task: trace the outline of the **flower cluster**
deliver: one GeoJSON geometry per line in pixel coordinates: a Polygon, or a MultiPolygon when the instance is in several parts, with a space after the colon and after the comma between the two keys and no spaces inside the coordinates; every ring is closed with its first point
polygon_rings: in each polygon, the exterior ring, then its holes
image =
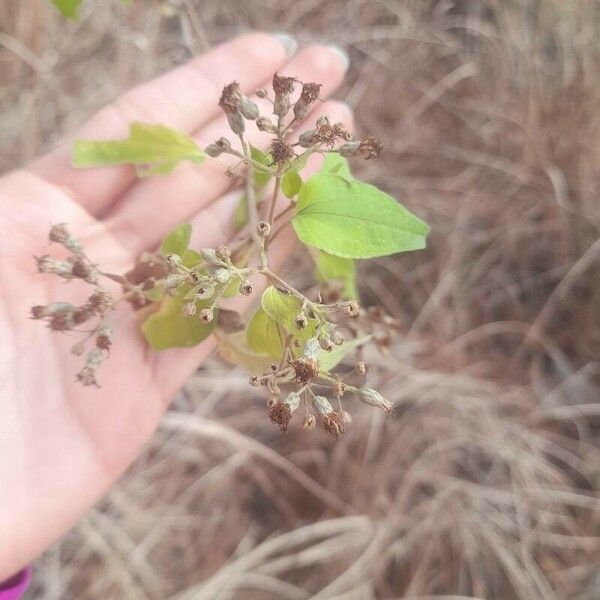
{"type": "MultiPolygon", "coordinates": [[[[81,331],[85,336],[73,348],[74,354],[85,355],[85,364],[76,377],[84,385],[97,385],[97,370],[110,353],[113,337],[110,314],[117,302],[127,302],[135,309],[161,307],[147,316],[141,328],[149,343],[156,349],[197,344],[216,330],[218,342],[234,348],[229,356],[249,358],[263,370],[250,377],[250,384],[265,387],[269,394],[268,418],[285,432],[295,414],[301,414],[303,427],[311,431],[319,422],[326,431],[338,438],[353,420],[343,404],[349,395],[388,414],[393,405],[377,391],[363,384],[367,367],[360,359],[344,374],[332,374],[332,369],[351,351],[372,340],[385,351],[390,331],[398,328],[398,323],[380,311],[362,309],[342,278],[333,273],[321,283],[316,299],[310,299],[276,274],[269,266],[268,246],[291,221],[304,183],[299,173],[310,155],[319,154],[338,161],[335,172],[351,173],[344,157],[377,158],[382,145],[374,136],[356,140],[342,123],[333,123],[323,116],[307,131],[297,131],[320,98],[322,85],[275,73],[271,90],[259,89],[254,100],[247,96],[236,81],[224,86],[219,101],[235,140],[221,137],[206,146],[203,154],[218,161],[231,156],[226,172],[245,181],[243,215],[245,228],[231,244],[197,250],[188,247],[192,228],[185,223],[170,232],[157,252],[143,253],[124,275],[105,272],[90,260],[64,223],[52,226],[48,239],[65,247],[69,255],[62,261],[46,255],[37,258],[38,271],[68,280],[80,280],[94,288],[81,306],[64,302],[32,307],[32,318],[44,320],[52,330],[63,332],[81,331]],[[222,299],[237,295],[248,296],[254,291],[253,278],[263,276],[267,286],[258,309],[245,326],[241,316],[220,306],[222,299]],[[250,126],[271,135],[266,152],[252,146],[248,140],[250,126]],[[122,295],[116,300],[100,282],[105,279],[121,287],[122,295]],[[287,206],[280,207],[281,192],[290,200],[287,206]]],[[[344,183],[343,192],[347,189],[346,180],[337,175],[329,175],[344,183]]]]}

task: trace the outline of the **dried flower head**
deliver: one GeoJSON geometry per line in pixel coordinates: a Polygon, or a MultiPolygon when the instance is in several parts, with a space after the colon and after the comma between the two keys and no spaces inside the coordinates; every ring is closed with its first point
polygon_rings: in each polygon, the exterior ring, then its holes
{"type": "Polygon", "coordinates": [[[323,424],[325,431],[337,438],[344,433],[346,421],[345,416],[345,411],[333,411],[323,416],[323,424]]]}
{"type": "Polygon", "coordinates": [[[319,363],[317,359],[304,356],[294,360],[290,363],[294,371],[295,380],[300,383],[305,384],[316,378],[319,372],[319,363]]]}
{"type": "Polygon", "coordinates": [[[290,408],[287,404],[276,400],[274,402],[270,403],[268,415],[269,414],[270,421],[279,426],[282,431],[286,432],[292,416],[290,408]]]}
{"type": "Polygon", "coordinates": [[[108,291],[99,288],[92,293],[88,299],[87,303],[99,316],[104,317],[113,308],[114,300],[112,296],[108,291]]]}
{"type": "Polygon", "coordinates": [[[237,113],[239,110],[242,99],[239,83],[234,81],[224,87],[218,104],[227,116],[237,113]]]}
{"type": "Polygon", "coordinates": [[[360,144],[357,151],[357,155],[361,156],[367,160],[379,157],[383,148],[382,142],[377,138],[369,134],[360,144]]]}
{"type": "Polygon", "coordinates": [[[271,152],[274,164],[281,166],[287,164],[296,157],[292,146],[284,140],[277,138],[272,140],[271,148],[271,152]]]}

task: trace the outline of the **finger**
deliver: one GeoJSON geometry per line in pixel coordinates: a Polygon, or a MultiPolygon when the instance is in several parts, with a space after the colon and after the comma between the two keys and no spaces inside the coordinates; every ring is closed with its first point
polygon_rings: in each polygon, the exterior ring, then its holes
{"type": "MultiPolygon", "coordinates": [[[[119,238],[125,246],[136,252],[155,246],[167,231],[179,223],[186,220],[223,194],[233,184],[221,161],[207,160],[199,166],[183,164],[171,175],[143,180],[126,193],[107,220],[107,226],[119,238]]],[[[345,72],[345,64],[341,61],[337,52],[329,47],[311,47],[299,53],[286,67],[285,72],[302,80],[323,82],[322,97],[327,97],[340,85],[345,72]]],[[[224,135],[235,142],[223,116],[199,131],[196,137],[204,144],[224,135]]],[[[247,139],[253,144],[265,148],[272,136],[258,131],[251,123],[246,132],[247,139]]],[[[223,160],[232,159],[224,155],[223,160]]]]}
{"type": "Polygon", "coordinates": [[[136,179],[135,170],[130,166],[118,166],[95,169],[78,170],[71,166],[72,142],[74,138],[93,139],[115,139],[127,137],[131,122],[138,121],[163,124],[190,133],[219,114],[218,99],[223,86],[233,80],[237,80],[244,91],[251,92],[267,80],[272,73],[282,67],[288,58],[286,48],[293,51],[293,39],[261,33],[250,33],[232,40],[153,80],[130,90],[100,111],[74,135],[62,141],[57,148],[31,165],[32,170],[54,184],[67,188],[91,213],[97,215],[104,209],[136,179]]]}
{"type": "MultiPolygon", "coordinates": [[[[165,402],[169,401],[177,390],[189,375],[215,348],[216,342],[212,336],[197,347],[190,349],[172,349],[155,354],[154,373],[165,402]]],[[[233,231],[231,224],[234,210],[241,194],[232,192],[226,196],[223,203],[219,202],[199,212],[191,221],[194,231],[192,247],[214,247],[219,243],[231,238],[233,231]]],[[[291,230],[287,229],[274,242],[269,249],[269,265],[274,270],[278,270],[293,250],[296,240],[291,230]]],[[[346,104],[330,101],[324,105],[321,112],[329,115],[332,120],[344,122],[348,130],[352,130],[352,112],[346,104]]],[[[249,298],[241,296],[234,299],[231,308],[243,312],[258,301],[260,294],[265,287],[264,277],[254,277],[255,291],[249,298]]],[[[322,162],[319,157],[313,156],[305,169],[306,175],[317,170],[322,162]]]]}

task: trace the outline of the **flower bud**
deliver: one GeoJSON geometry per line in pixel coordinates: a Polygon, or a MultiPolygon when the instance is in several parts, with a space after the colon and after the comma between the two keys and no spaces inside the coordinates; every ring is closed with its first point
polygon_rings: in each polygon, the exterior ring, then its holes
{"type": "Polygon", "coordinates": [[[209,249],[202,249],[200,252],[202,259],[207,263],[214,266],[222,266],[223,261],[217,254],[216,250],[208,248],[209,249]]]}
{"type": "Polygon", "coordinates": [[[174,289],[180,286],[185,280],[185,276],[178,274],[170,274],[165,277],[162,281],[163,287],[168,290],[174,289]]]}
{"type": "Polygon", "coordinates": [[[271,226],[268,222],[264,220],[260,220],[257,225],[256,227],[256,231],[259,237],[264,239],[264,238],[268,237],[271,231],[271,226]]]}
{"type": "Polygon", "coordinates": [[[332,395],[336,397],[341,397],[344,395],[346,388],[345,384],[341,381],[335,381],[332,385],[332,395]]]}
{"type": "Polygon", "coordinates": [[[219,148],[224,152],[230,151],[231,149],[231,144],[229,140],[228,139],[224,137],[220,137],[217,141],[216,139],[215,145],[219,148]]]}
{"type": "Polygon", "coordinates": [[[363,361],[358,361],[355,366],[355,369],[359,375],[365,375],[367,371],[367,366],[365,362],[363,361]]]}
{"type": "Polygon", "coordinates": [[[276,127],[268,118],[264,117],[258,117],[256,121],[256,125],[260,132],[261,131],[271,133],[276,133],[276,127]]]}
{"type": "Polygon", "coordinates": [[[333,412],[333,408],[327,398],[323,396],[317,396],[313,397],[313,402],[317,411],[324,416],[333,412]]]}
{"type": "Polygon", "coordinates": [[[366,387],[359,390],[359,399],[364,402],[364,403],[378,408],[382,408],[384,411],[389,412],[393,406],[391,402],[382,396],[378,391],[371,388],[366,387]]]}
{"type": "Polygon", "coordinates": [[[195,300],[203,300],[208,299],[214,296],[215,292],[215,287],[211,285],[200,285],[194,292],[193,296],[195,300]]]}
{"type": "Polygon", "coordinates": [[[182,261],[181,256],[177,255],[179,254],[170,253],[165,256],[165,260],[168,266],[173,269],[178,267],[181,265],[182,261]]]}
{"type": "Polygon", "coordinates": [[[231,276],[231,272],[229,269],[225,268],[219,268],[214,271],[214,276],[217,281],[222,284],[228,282],[231,276]]]}
{"type": "Polygon", "coordinates": [[[231,114],[227,115],[229,126],[232,132],[238,135],[242,134],[245,130],[245,122],[241,112],[236,112],[231,114]]]}
{"type": "Polygon", "coordinates": [[[215,253],[218,259],[226,263],[228,262],[231,256],[231,251],[229,247],[224,244],[220,244],[215,248],[215,253]]]}
{"type": "Polygon", "coordinates": [[[244,96],[241,101],[239,109],[244,118],[251,120],[256,120],[259,116],[259,110],[257,105],[252,101],[248,98],[244,96]]]}
{"type": "Polygon", "coordinates": [[[299,313],[301,314],[296,315],[294,319],[294,323],[296,328],[301,330],[306,328],[308,324],[308,320],[307,316],[303,313],[299,313]]]}
{"type": "Polygon", "coordinates": [[[312,413],[308,415],[307,415],[303,423],[303,428],[307,430],[312,430],[315,428],[316,424],[316,417],[312,413]]]}
{"type": "Polygon", "coordinates": [[[344,144],[337,149],[337,151],[341,156],[346,157],[351,157],[356,155],[360,146],[360,142],[351,142],[344,144]]]}
{"type": "Polygon", "coordinates": [[[196,314],[197,310],[197,305],[195,301],[191,301],[193,302],[188,302],[184,304],[182,308],[182,312],[185,317],[190,317],[196,314]]]}
{"type": "Polygon", "coordinates": [[[344,304],[344,310],[347,315],[351,317],[357,317],[360,311],[360,308],[357,302],[355,301],[348,301],[348,302],[344,304]]]}
{"type": "Polygon", "coordinates": [[[310,130],[306,131],[301,134],[298,139],[299,144],[301,147],[308,148],[312,146],[316,142],[315,137],[315,129],[310,130]]]}
{"type": "Polygon", "coordinates": [[[239,288],[239,292],[243,295],[245,296],[249,296],[253,291],[253,286],[247,279],[240,284],[239,288]]]}
{"type": "Polygon", "coordinates": [[[303,353],[304,357],[312,359],[317,359],[320,353],[321,347],[318,339],[314,337],[308,339],[305,343],[304,349],[303,353]]]}
{"type": "Polygon", "coordinates": [[[223,151],[220,147],[215,144],[209,144],[204,150],[207,155],[211,157],[215,158],[221,155],[223,151]]]}
{"type": "Polygon", "coordinates": [[[202,323],[207,324],[212,322],[214,318],[214,312],[212,308],[206,308],[202,310],[201,310],[199,314],[199,319],[202,323]]]}
{"type": "Polygon", "coordinates": [[[329,335],[327,334],[321,334],[319,337],[319,343],[321,348],[326,351],[330,352],[333,348],[334,345],[329,335]]]}
{"type": "Polygon", "coordinates": [[[299,407],[301,399],[300,394],[294,391],[290,392],[283,402],[289,409],[292,413],[299,407]]]}
{"type": "Polygon", "coordinates": [[[339,346],[343,344],[345,340],[345,337],[342,331],[338,329],[334,329],[330,334],[331,340],[334,344],[339,346]]]}
{"type": "Polygon", "coordinates": [[[261,88],[256,91],[256,96],[259,98],[263,99],[267,97],[267,90],[263,88],[261,88]]]}

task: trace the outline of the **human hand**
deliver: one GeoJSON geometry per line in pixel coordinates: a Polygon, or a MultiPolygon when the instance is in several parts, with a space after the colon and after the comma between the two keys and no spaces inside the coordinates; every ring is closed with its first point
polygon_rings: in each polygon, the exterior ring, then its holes
{"type": "MultiPolygon", "coordinates": [[[[193,247],[211,247],[233,235],[230,227],[239,192],[228,191],[232,181],[219,166],[207,160],[201,166],[181,165],[172,175],[137,181],[132,167],[115,167],[77,171],[70,166],[71,140],[66,140],[55,150],[25,168],[0,177],[0,395],[0,580],[19,570],[70,528],[125,470],[149,438],[175,392],[215,345],[211,338],[193,349],[174,349],[159,353],[150,352],[140,334],[136,315],[126,308],[115,313],[118,328],[109,363],[99,371],[102,389],[84,388],[73,380],[80,359],[69,354],[74,339],[45,330],[28,318],[29,306],[65,299],[65,288],[53,278],[37,274],[32,256],[47,253],[46,235],[51,224],[66,222],[93,261],[114,272],[129,266],[142,251],[155,249],[166,232],[184,220],[194,224],[193,247]]],[[[289,60],[282,39],[257,32],[237,38],[152,81],[130,91],[97,114],[76,135],[86,139],[126,137],[131,121],[162,123],[192,134],[204,146],[228,131],[217,104],[222,86],[236,79],[248,94],[269,81],[275,71],[324,84],[320,96],[326,98],[341,83],[346,65],[339,53],[331,47],[315,46],[303,50],[289,60]]],[[[323,114],[350,127],[351,113],[343,103],[326,101],[309,118],[310,122],[323,114]]],[[[291,248],[292,241],[282,236],[274,246],[276,264],[291,248]]],[[[80,300],[76,282],[66,289],[80,300]]],[[[264,135],[257,132],[252,142],[260,146],[264,135]]]]}

